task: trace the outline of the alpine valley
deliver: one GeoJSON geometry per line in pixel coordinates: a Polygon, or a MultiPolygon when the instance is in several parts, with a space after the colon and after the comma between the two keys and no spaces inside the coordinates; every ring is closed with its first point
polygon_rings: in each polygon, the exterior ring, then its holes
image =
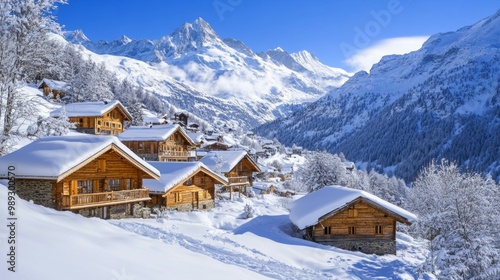
{"type": "Polygon", "coordinates": [[[106,63],[106,68],[117,75],[155,95],[165,103],[190,112],[207,121],[231,123],[237,127],[250,128],[286,115],[306,102],[313,102],[331,90],[343,84],[352,74],[340,69],[324,65],[313,55],[305,51],[290,54],[279,48],[262,53],[255,53],[241,42],[234,39],[221,39],[204,19],[198,18],[192,23],[186,23],[171,34],[156,40],[133,40],[125,36],[117,40],[109,42],[105,41],[91,42],[80,30],[64,32],[65,39],[71,43],[80,45],[92,60],[106,63]]]}
{"type": "Polygon", "coordinates": [[[254,131],[268,137],[276,137],[283,143],[301,145],[308,149],[324,149],[334,153],[343,152],[345,156],[361,165],[367,165],[408,180],[412,180],[420,169],[434,159],[444,158],[455,161],[465,169],[491,174],[495,180],[500,179],[500,22],[500,10],[493,15],[471,26],[464,27],[456,31],[431,36],[420,50],[403,55],[385,56],[367,72],[358,72],[342,86],[334,89],[326,96],[287,117],[263,125],[254,131]]]}

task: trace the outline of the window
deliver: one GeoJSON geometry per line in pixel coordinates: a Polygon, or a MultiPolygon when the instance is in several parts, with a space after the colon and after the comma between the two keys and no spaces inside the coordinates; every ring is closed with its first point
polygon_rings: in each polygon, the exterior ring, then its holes
{"type": "Polygon", "coordinates": [[[331,235],[331,228],[329,225],[328,227],[324,227],[324,235],[331,235]]]}
{"type": "Polygon", "coordinates": [[[184,182],[184,185],[187,186],[193,185],[193,181],[192,177],[190,178],[184,182]]]}
{"type": "Polygon", "coordinates": [[[181,193],[179,192],[175,192],[174,194],[175,198],[175,202],[180,202],[182,199],[181,193]]]}
{"type": "Polygon", "coordinates": [[[115,128],[116,126],[116,124],[114,123],[112,123],[112,128],[115,128]]]}
{"type": "Polygon", "coordinates": [[[349,235],[355,235],[356,233],[356,227],[352,226],[350,226],[349,228],[348,226],[348,231],[349,235]]]}
{"type": "Polygon", "coordinates": [[[357,209],[351,208],[352,209],[348,209],[348,217],[357,217],[358,215],[358,211],[357,209]]]}
{"type": "Polygon", "coordinates": [[[108,127],[110,126],[110,123],[109,122],[105,122],[105,126],[108,127]]]}
{"type": "Polygon", "coordinates": [[[99,128],[97,128],[97,133],[100,133],[101,131],[101,129],[99,128]]]}
{"type": "Polygon", "coordinates": [[[108,179],[108,188],[113,191],[119,191],[120,189],[120,179],[108,179]]]}
{"type": "Polygon", "coordinates": [[[97,123],[99,125],[101,125],[101,120],[98,120],[97,123]]]}
{"type": "Polygon", "coordinates": [[[200,180],[200,184],[203,184],[201,185],[205,184],[205,177],[201,177],[200,180]]]}
{"type": "Polygon", "coordinates": [[[92,193],[92,180],[84,180],[82,181],[78,181],[77,183],[78,193],[81,194],[92,193]]]}
{"type": "Polygon", "coordinates": [[[79,118],[79,123],[83,123],[83,118],[79,118]]]}
{"type": "Polygon", "coordinates": [[[382,235],[383,233],[383,226],[381,225],[376,225],[375,228],[375,234],[378,235],[382,235]]]}
{"type": "Polygon", "coordinates": [[[118,124],[118,128],[121,128],[121,124],[118,124]]]}
{"type": "Polygon", "coordinates": [[[138,144],[138,149],[141,150],[143,149],[143,144],[144,143],[140,142],[138,144]]]}

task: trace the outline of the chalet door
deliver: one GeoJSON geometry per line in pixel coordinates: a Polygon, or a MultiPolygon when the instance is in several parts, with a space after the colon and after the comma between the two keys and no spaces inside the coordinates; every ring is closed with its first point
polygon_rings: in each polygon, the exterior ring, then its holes
{"type": "Polygon", "coordinates": [[[192,192],[192,208],[194,209],[198,209],[198,192],[192,192]]]}

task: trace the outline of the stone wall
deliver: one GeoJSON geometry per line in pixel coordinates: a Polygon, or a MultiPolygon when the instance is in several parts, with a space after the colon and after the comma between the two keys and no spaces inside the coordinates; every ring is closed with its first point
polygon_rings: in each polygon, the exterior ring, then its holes
{"type": "Polygon", "coordinates": [[[317,242],[322,244],[334,246],[343,249],[353,251],[359,251],[368,254],[375,254],[379,255],[390,254],[396,254],[396,242],[393,240],[385,240],[355,241],[342,241],[323,241],[317,242]]]}
{"type": "MultiPolygon", "coordinates": [[[[129,203],[127,204],[123,204],[107,206],[108,210],[108,219],[138,218],[149,218],[151,211],[149,208],[143,206],[143,203],[129,203]]],[[[93,208],[88,208],[76,210],[73,212],[81,215],[85,217],[96,217],[103,218],[103,207],[95,207],[93,208]]]]}
{"type": "Polygon", "coordinates": [[[56,208],[55,201],[52,195],[53,181],[37,180],[30,180],[16,179],[15,184],[16,192],[19,197],[25,200],[32,200],[36,204],[51,208],[56,208]]]}
{"type": "MultiPolygon", "coordinates": [[[[179,204],[172,206],[164,207],[168,210],[183,211],[188,211],[197,210],[197,209],[193,207],[192,203],[186,203],[184,204],[179,204]]],[[[198,206],[200,211],[201,210],[206,210],[211,209],[215,207],[215,203],[214,200],[206,200],[202,201],[199,201],[198,206]]]]}

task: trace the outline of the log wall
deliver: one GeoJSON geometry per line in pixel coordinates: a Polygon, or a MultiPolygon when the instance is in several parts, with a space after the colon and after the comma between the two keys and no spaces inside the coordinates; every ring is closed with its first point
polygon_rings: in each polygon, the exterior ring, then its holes
{"type": "Polygon", "coordinates": [[[352,250],[357,250],[369,253],[383,254],[390,253],[395,253],[395,238],[396,220],[383,212],[366,204],[361,201],[350,206],[349,208],[321,221],[310,229],[310,234],[314,242],[332,245],[345,249],[352,250]]]}

